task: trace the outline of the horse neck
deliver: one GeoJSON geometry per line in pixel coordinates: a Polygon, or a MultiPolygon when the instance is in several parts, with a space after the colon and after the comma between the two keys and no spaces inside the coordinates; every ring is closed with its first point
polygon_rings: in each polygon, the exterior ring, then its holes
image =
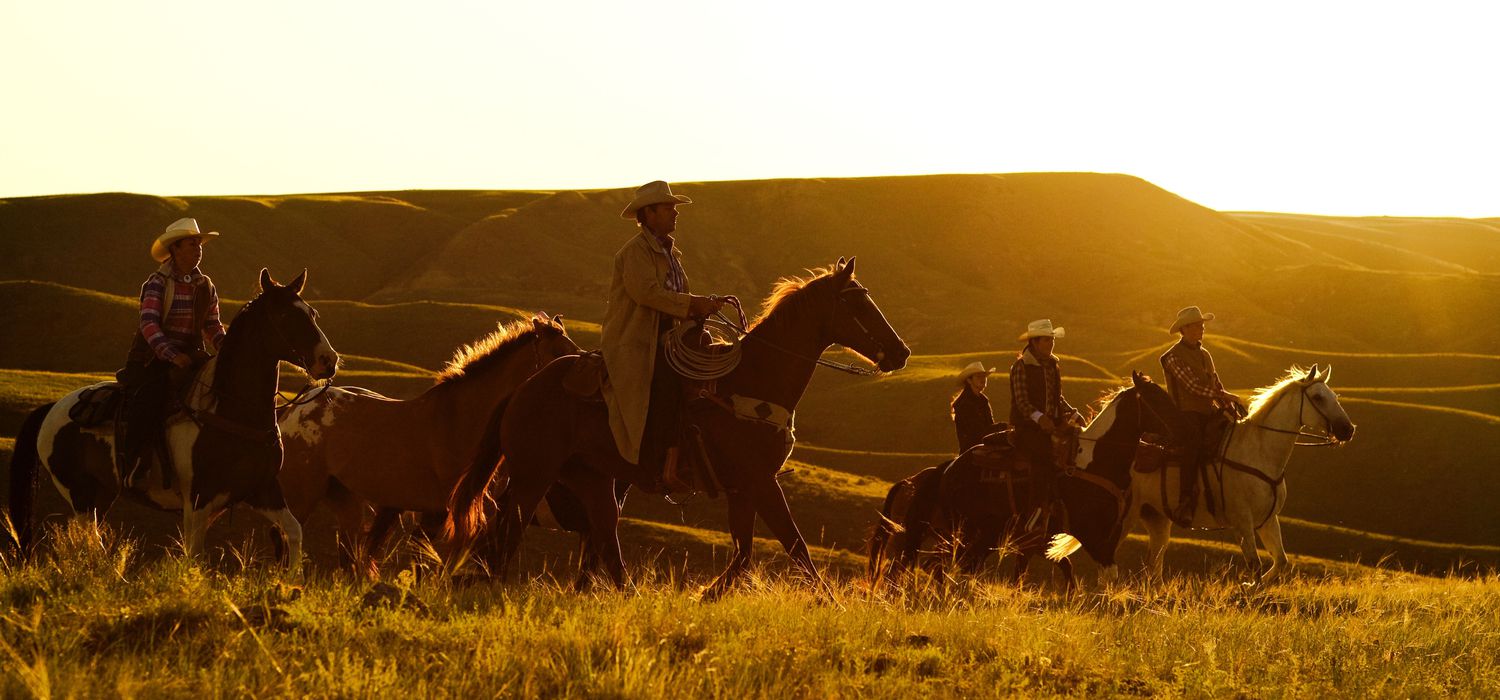
{"type": "Polygon", "coordinates": [[[530,337],[520,342],[526,347],[515,347],[500,361],[486,364],[479,372],[467,371],[461,376],[450,379],[429,389],[412,402],[419,406],[440,406],[445,415],[452,415],[456,406],[468,420],[440,420],[430,427],[454,437],[455,444],[471,445],[483,428],[491,410],[537,370],[539,357],[534,344],[540,342],[540,338],[530,337]]]}
{"type": "Polygon", "coordinates": [[[1274,479],[1283,472],[1294,448],[1301,427],[1299,413],[1301,395],[1293,396],[1301,387],[1293,384],[1282,391],[1265,410],[1265,415],[1255,420],[1238,423],[1226,451],[1226,457],[1263,470],[1274,479]]]}
{"type": "Polygon", "coordinates": [[[811,380],[817,359],[831,344],[822,338],[817,328],[807,323],[794,323],[797,319],[768,317],[751,330],[744,342],[741,360],[734,372],[725,377],[726,388],[733,392],[775,403],[791,410],[795,409],[811,380]]]}
{"type": "MultiPolygon", "coordinates": [[[[1089,423],[1080,435],[1080,446],[1083,451],[1078,462],[1085,470],[1099,474],[1122,484],[1128,477],[1128,469],[1135,450],[1136,441],[1128,437],[1130,429],[1120,424],[1120,404],[1126,400],[1134,400],[1133,396],[1122,393],[1111,400],[1089,423]],[[1120,433],[1120,437],[1106,442],[1103,438],[1112,433],[1120,433]]],[[[1138,440],[1140,431],[1138,427],[1133,435],[1138,440]]],[[[1135,424],[1141,425],[1138,418],[1135,424]]]]}
{"type": "Polygon", "coordinates": [[[262,346],[249,336],[244,324],[239,324],[240,333],[231,323],[218,358],[212,388],[218,399],[214,412],[237,422],[255,425],[276,423],[275,406],[275,395],[278,387],[279,359],[264,352],[262,346]]]}

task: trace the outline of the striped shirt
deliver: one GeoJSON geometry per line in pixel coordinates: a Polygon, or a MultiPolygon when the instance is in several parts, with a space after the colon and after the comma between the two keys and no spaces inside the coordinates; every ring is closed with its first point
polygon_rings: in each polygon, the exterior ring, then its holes
{"type": "Polygon", "coordinates": [[[184,277],[174,279],[172,297],[169,304],[165,299],[168,275],[172,274],[170,260],[143,284],[140,300],[140,316],[139,329],[158,358],[170,362],[188,346],[193,345],[194,335],[201,330],[193,328],[196,296],[201,289],[212,295],[201,332],[216,350],[226,334],[220,318],[219,299],[208,286],[198,284],[203,275],[196,267],[184,277]]]}

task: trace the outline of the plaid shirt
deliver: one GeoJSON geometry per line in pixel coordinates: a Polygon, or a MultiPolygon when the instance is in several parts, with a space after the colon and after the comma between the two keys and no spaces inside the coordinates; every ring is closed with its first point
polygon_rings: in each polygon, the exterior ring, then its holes
{"type": "Polygon", "coordinates": [[[167,276],[173,274],[170,260],[155,274],[151,275],[143,285],[140,298],[139,329],[156,355],[163,360],[170,361],[182,352],[183,346],[190,344],[195,334],[201,332],[217,349],[226,334],[220,318],[219,303],[215,293],[209,302],[208,313],[202,329],[193,328],[196,296],[200,289],[209,289],[198,283],[203,276],[196,267],[184,278],[174,279],[172,299],[169,304],[165,301],[167,276]]]}
{"type": "Polygon", "coordinates": [[[1166,370],[1171,372],[1182,388],[1191,394],[1210,399],[1218,399],[1223,388],[1217,373],[1210,373],[1205,376],[1189,365],[1172,355],[1166,355],[1162,361],[1166,370]]]}

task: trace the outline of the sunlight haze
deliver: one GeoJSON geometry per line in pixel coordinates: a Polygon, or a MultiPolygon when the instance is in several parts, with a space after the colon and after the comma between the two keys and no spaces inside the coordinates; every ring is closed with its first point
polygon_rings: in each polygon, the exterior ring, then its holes
{"type": "Polygon", "coordinates": [[[0,117],[0,197],[114,190],[172,195],[435,189],[627,188],[658,177],[678,181],[977,172],[1086,171],[1130,173],[1211,208],[1358,215],[1500,216],[1500,129],[1493,74],[1499,60],[1493,10],[1480,3],[1096,3],[612,2],[254,3],[157,2],[149,4],[60,1],[0,6],[0,49],[7,106],[0,117]]]}

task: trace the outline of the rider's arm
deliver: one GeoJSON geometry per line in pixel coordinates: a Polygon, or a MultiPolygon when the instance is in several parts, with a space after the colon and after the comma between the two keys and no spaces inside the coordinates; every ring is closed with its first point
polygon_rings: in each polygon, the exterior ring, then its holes
{"type": "Polygon", "coordinates": [[[202,331],[205,340],[216,353],[221,345],[226,334],[220,315],[220,305],[215,286],[208,282],[200,289],[200,293],[205,293],[209,295],[208,310],[202,331]]]}
{"type": "Polygon", "coordinates": [[[637,304],[651,308],[678,318],[688,317],[691,296],[684,292],[676,292],[668,289],[658,280],[655,262],[650,251],[637,246],[631,246],[619,259],[621,277],[627,293],[637,304]]]}

